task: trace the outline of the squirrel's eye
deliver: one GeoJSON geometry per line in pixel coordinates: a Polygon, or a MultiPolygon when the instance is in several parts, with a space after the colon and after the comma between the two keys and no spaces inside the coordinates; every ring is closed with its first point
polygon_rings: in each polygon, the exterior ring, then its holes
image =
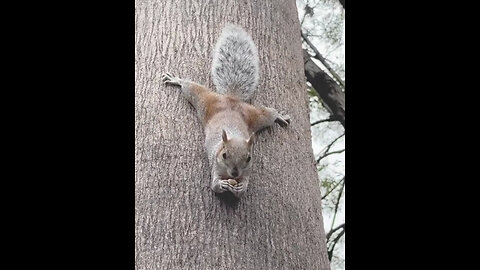
{"type": "Polygon", "coordinates": [[[226,159],[227,157],[226,153],[224,152],[223,154],[223,158],[226,159]]]}
{"type": "Polygon", "coordinates": [[[250,162],[251,158],[251,156],[248,156],[246,161],[247,163],[250,162]]]}

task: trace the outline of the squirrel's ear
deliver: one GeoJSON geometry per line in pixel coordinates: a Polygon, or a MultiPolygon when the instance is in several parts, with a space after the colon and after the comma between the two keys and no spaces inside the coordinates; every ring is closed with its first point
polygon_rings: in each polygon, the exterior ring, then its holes
{"type": "Polygon", "coordinates": [[[253,132],[250,137],[247,141],[248,146],[251,147],[253,145],[255,136],[255,133],[253,132]]]}
{"type": "Polygon", "coordinates": [[[228,141],[227,135],[225,131],[226,130],[222,130],[222,138],[224,143],[227,143],[228,141]]]}

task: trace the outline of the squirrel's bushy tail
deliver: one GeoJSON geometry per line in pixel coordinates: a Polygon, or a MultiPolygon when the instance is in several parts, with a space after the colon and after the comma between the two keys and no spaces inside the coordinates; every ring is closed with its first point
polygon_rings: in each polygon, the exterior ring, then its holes
{"type": "Polygon", "coordinates": [[[257,49],[250,35],[242,28],[229,23],[223,30],[217,42],[213,52],[212,73],[212,78],[218,93],[235,95],[245,101],[250,100],[259,83],[259,62],[257,49]]]}

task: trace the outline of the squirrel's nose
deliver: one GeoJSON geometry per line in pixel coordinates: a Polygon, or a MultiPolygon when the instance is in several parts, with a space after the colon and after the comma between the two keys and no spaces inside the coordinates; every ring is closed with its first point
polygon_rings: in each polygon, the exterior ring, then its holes
{"type": "Polygon", "coordinates": [[[234,169],[233,167],[232,173],[231,171],[232,177],[237,177],[239,175],[238,170],[236,167],[234,169]]]}

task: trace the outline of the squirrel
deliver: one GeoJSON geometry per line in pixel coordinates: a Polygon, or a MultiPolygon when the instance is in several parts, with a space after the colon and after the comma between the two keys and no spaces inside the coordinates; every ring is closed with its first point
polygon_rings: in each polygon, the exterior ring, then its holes
{"type": "Polygon", "coordinates": [[[283,127],[290,125],[290,116],[284,112],[280,112],[272,108],[261,106],[254,106],[249,103],[259,83],[259,61],[257,49],[250,35],[240,26],[228,24],[222,31],[213,50],[212,77],[216,92],[212,91],[206,87],[197,83],[177,77],[168,72],[162,74],[162,83],[181,87],[181,94],[193,105],[204,128],[205,138],[205,147],[211,169],[211,183],[210,187],[215,193],[231,192],[235,197],[240,198],[244,195],[248,187],[253,157],[252,153],[255,134],[261,130],[277,123],[283,127]]]}

